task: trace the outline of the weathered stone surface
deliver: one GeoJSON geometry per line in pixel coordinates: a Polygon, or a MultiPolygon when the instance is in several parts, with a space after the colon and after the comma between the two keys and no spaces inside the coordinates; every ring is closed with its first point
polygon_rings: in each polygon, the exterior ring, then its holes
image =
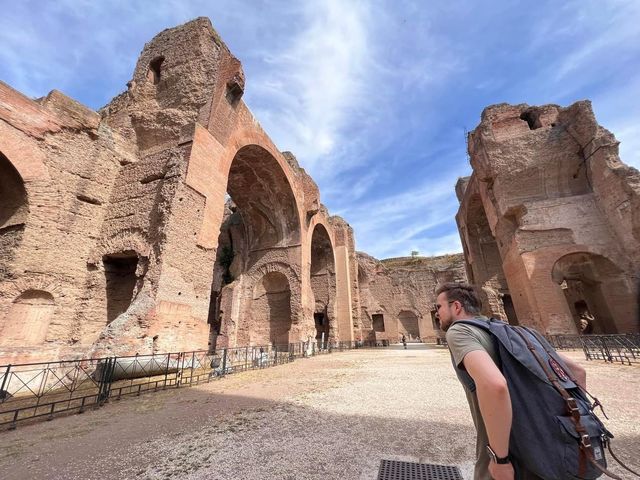
{"type": "Polygon", "coordinates": [[[360,335],[354,331],[353,291],[356,287],[353,233],[345,221],[331,216],[320,203],[319,189],[290,152],[280,153],[242,101],[245,80],[240,63],[229,51],[205,17],[162,32],[144,46],[127,90],[96,113],[56,91],[35,102],[0,82],[0,292],[0,364],[96,355],[208,349],[216,345],[285,344],[324,335],[329,340],[352,340],[360,335]]]}
{"type": "Polygon", "coordinates": [[[407,337],[429,340],[440,337],[441,333],[435,313],[435,291],[438,285],[445,282],[466,281],[464,258],[462,254],[433,257],[409,257],[388,259],[380,261],[362,252],[357,252],[359,295],[361,311],[360,317],[364,339],[398,341],[404,332],[407,337]]]}
{"type": "Polygon", "coordinates": [[[480,125],[469,135],[469,151],[474,175],[457,182],[456,191],[461,203],[457,219],[464,250],[469,278],[482,292],[487,312],[516,323],[535,326],[548,333],[576,333],[580,314],[586,313],[594,316],[593,333],[619,333],[640,331],[638,312],[638,272],[640,268],[639,206],[640,198],[640,172],[622,163],[618,156],[618,143],[612,134],[597,124],[589,102],[582,100],[565,109],[555,105],[536,107],[500,104],[484,109],[480,125]]]}

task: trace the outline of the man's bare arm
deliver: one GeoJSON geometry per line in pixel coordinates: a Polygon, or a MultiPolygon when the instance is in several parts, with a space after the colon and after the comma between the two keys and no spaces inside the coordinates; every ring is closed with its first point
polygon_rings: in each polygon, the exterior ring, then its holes
{"type": "Polygon", "coordinates": [[[506,380],[487,352],[480,350],[469,352],[464,358],[463,363],[467,371],[473,379],[476,385],[476,391],[480,408],[487,432],[490,444],[498,456],[504,456],[508,454],[509,441],[512,419],[512,411],[511,402],[506,380]]]}
{"type": "Polygon", "coordinates": [[[558,353],[558,354],[570,370],[573,377],[581,388],[586,391],[586,370],[580,365],[575,361],[564,354],[558,353]]]}

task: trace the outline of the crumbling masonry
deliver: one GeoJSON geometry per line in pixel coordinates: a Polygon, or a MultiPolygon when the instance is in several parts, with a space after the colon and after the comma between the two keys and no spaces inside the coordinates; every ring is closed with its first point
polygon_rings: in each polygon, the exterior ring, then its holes
{"type": "Polygon", "coordinates": [[[438,285],[447,282],[467,281],[463,254],[448,255],[437,257],[408,257],[387,259],[380,261],[362,252],[357,252],[359,297],[361,308],[360,316],[363,334],[367,340],[379,342],[383,340],[396,343],[404,333],[407,339],[418,339],[429,342],[439,341],[443,335],[436,313],[435,306],[436,299],[435,292],[438,285]]]}
{"type": "Polygon", "coordinates": [[[577,333],[579,315],[594,316],[593,333],[631,333],[640,331],[638,312],[638,285],[640,269],[640,172],[622,163],[618,156],[618,143],[612,133],[597,124],[589,102],[583,100],[565,109],[555,105],[532,107],[525,105],[496,105],[484,109],[479,127],[469,134],[468,147],[473,173],[471,177],[460,179],[456,187],[460,205],[457,220],[465,254],[469,279],[481,289],[488,313],[516,323],[534,326],[547,333],[577,333]]]}
{"type": "Polygon", "coordinates": [[[208,19],[200,18],[176,28],[165,30],[144,47],[127,90],[97,113],[56,91],[35,102],[0,82],[0,364],[87,356],[193,350],[228,345],[286,344],[324,335],[326,339],[348,341],[361,338],[354,312],[357,270],[352,229],[342,218],[330,216],[321,204],[318,188],[290,153],[280,153],[242,101],[245,80],[241,65],[214,31],[208,19]]]}
{"type": "Polygon", "coordinates": [[[480,125],[468,136],[473,175],[457,183],[460,210],[457,216],[466,261],[459,255],[422,259],[393,259],[380,262],[364,254],[356,254],[352,229],[343,219],[330,215],[321,203],[318,188],[290,153],[278,151],[241,99],[246,85],[241,65],[214,31],[208,19],[201,18],[161,33],[144,47],[127,90],[97,113],[56,91],[35,101],[0,83],[0,364],[97,356],[194,350],[237,345],[285,345],[310,339],[396,341],[401,334],[424,338],[441,336],[433,307],[436,284],[467,278],[481,288],[487,313],[554,333],[576,332],[577,315],[588,312],[595,317],[594,332],[639,332],[637,300],[640,263],[640,173],[619,162],[614,135],[597,125],[587,101],[565,108],[498,105],[484,110],[480,125]]]}

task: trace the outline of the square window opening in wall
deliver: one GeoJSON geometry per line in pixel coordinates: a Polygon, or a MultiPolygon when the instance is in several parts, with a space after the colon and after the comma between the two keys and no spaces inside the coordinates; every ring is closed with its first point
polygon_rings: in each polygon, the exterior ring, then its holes
{"type": "Polygon", "coordinates": [[[150,62],[149,67],[147,74],[147,80],[151,82],[156,85],[160,82],[162,74],[162,65],[165,59],[163,56],[160,56],[155,58],[150,62]]]}
{"type": "Polygon", "coordinates": [[[377,332],[384,332],[385,330],[384,322],[384,318],[383,314],[373,314],[372,316],[372,320],[373,330],[377,332]]]}
{"type": "Polygon", "coordinates": [[[106,315],[108,324],[127,310],[131,304],[133,300],[135,289],[138,280],[136,273],[138,262],[138,257],[135,251],[125,251],[120,253],[105,255],[103,259],[104,270],[105,274],[107,310],[106,315]]]}

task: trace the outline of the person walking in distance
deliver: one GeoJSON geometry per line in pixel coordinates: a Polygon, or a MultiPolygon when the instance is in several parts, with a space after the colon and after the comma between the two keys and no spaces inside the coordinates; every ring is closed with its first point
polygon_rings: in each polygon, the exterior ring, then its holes
{"type": "Polygon", "coordinates": [[[402,339],[401,340],[404,346],[404,349],[407,349],[407,342],[405,334],[403,333],[402,335],[402,339]]]}
{"type": "MultiPolygon", "coordinates": [[[[518,459],[509,456],[509,440],[512,422],[512,406],[507,383],[498,366],[499,358],[491,337],[486,331],[472,325],[455,323],[459,320],[475,319],[488,321],[481,314],[481,303],[472,286],[462,283],[445,283],[436,290],[436,308],[442,330],[446,331],[446,338],[455,366],[466,371],[475,382],[475,389],[461,381],[466,394],[477,433],[476,446],[476,461],[473,480],[535,480],[540,478],[518,466],[518,459]]],[[[564,355],[563,359],[581,387],[586,388],[586,373],[582,367],[564,355]]]]}

